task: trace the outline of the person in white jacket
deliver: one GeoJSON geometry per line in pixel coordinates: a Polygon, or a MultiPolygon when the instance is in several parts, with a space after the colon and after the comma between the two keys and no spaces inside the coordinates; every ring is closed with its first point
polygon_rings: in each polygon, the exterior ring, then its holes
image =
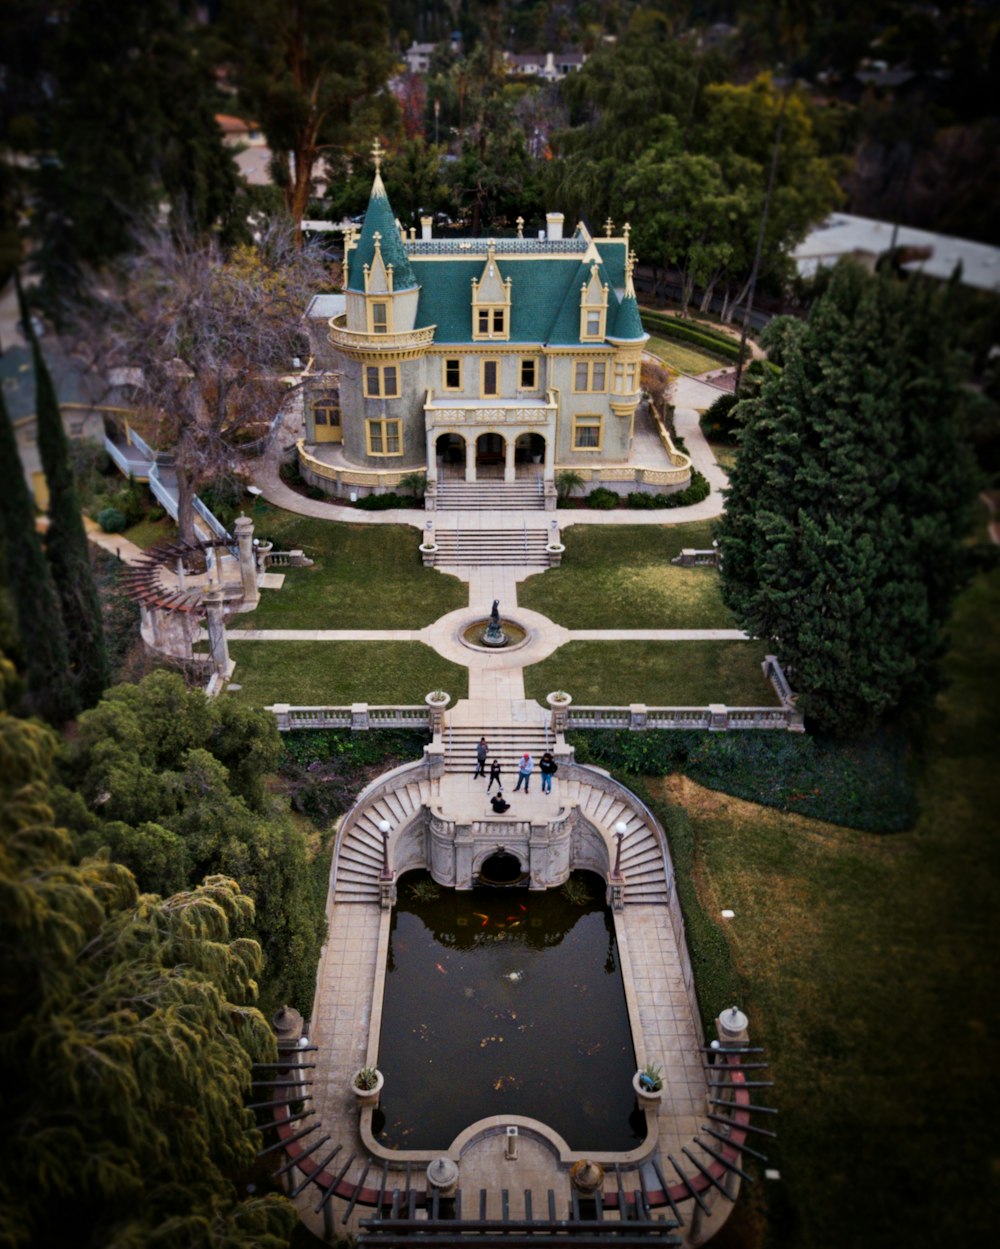
{"type": "Polygon", "coordinates": [[[529,791],[529,781],[534,767],[534,763],[530,752],[524,752],[518,766],[518,778],[514,793],[521,789],[523,783],[526,795],[529,791]]]}

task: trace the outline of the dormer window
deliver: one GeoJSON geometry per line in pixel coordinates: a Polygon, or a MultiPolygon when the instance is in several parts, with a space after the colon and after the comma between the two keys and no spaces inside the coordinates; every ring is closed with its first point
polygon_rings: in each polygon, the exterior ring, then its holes
{"type": "Polygon", "coordinates": [[[475,341],[508,340],[510,336],[510,278],[503,279],[494,256],[495,244],[490,240],[487,263],[479,279],[472,278],[472,336],[475,341]]]}
{"type": "Polygon", "coordinates": [[[602,341],[605,336],[609,286],[600,281],[599,268],[595,262],[591,267],[590,280],[581,284],[580,338],[582,342],[591,342],[602,341]]]}

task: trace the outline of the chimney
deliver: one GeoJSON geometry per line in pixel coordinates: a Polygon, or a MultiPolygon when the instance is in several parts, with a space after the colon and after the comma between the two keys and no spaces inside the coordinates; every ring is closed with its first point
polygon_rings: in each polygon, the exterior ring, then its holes
{"type": "Polygon", "coordinates": [[[547,229],[547,238],[550,240],[560,240],[563,236],[564,213],[546,213],[547,229]]]}
{"type": "Polygon", "coordinates": [[[430,240],[432,237],[432,226],[433,218],[430,216],[423,216],[420,218],[421,228],[421,238],[424,240],[430,240]]]}

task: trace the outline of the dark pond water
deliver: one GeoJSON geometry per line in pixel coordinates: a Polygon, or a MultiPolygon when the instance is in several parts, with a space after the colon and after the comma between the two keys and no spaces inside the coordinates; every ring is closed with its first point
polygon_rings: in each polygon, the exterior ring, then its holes
{"type": "Polygon", "coordinates": [[[457,892],[437,887],[426,872],[404,875],[393,919],[384,997],[378,1065],[386,1077],[381,1106],[373,1124],[376,1137],[388,1148],[442,1150],[470,1123],[490,1115],[520,1114],[541,1120],[561,1134],[573,1150],[625,1151],[642,1141],[645,1128],[631,1085],[635,1059],[611,914],[604,902],[604,882],[591,873],[574,873],[566,888],[537,893],[515,888],[457,892]]]}

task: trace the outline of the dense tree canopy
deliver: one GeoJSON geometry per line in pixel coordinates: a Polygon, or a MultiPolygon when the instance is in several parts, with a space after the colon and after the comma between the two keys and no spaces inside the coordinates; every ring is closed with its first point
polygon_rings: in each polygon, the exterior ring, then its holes
{"type": "Polygon", "coordinates": [[[894,712],[925,706],[937,687],[937,662],[952,601],[962,581],[961,543],[966,531],[972,480],[968,456],[956,437],[954,419],[959,394],[951,370],[947,305],[918,284],[906,285],[887,275],[874,279],[853,265],[842,265],[815,306],[806,330],[786,344],[785,369],[737,409],[742,424],[741,445],[719,531],[725,598],[743,628],[755,636],[771,640],[801,694],[801,704],[813,726],[843,734],[865,731],[894,712]]]}
{"type": "Polygon", "coordinates": [[[265,792],[264,778],[275,769],[281,744],[271,715],[186,689],[179,676],[158,670],[138,684],[115,686],[98,706],[80,717],[77,733],[61,752],[55,796],[59,817],[74,831],[78,853],[93,854],[106,847],[114,860],[129,867],[143,890],[170,893],[217,872],[236,879],[257,907],[253,926],[264,952],[264,1005],[270,1010],[286,1000],[307,1012],[311,1004],[315,966],[324,931],[322,908],[315,899],[302,838],[265,792]]]}
{"type": "Polygon", "coordinates": [[[285,1245],[295,1221],[295,1210],[280,1197],[239,1200],[260,1142],[251,1113],[243,1109],[253,1062],[274,1058],[273,1033],[254,1005],[261,950],[246,934],[254,907],[235,882],[220,875],[166,899],[139,892],[128,869],[100,857],[74,864],[68,836],[54,825],[47,784],[55,740],[44,728],[0,714],[0,1065],[3,1069],[5,1128],[0,1144],[0,1242],[15,1248],[67,1242],[85,1249],[123,1249],[140,1244],[175,1249],[193,1246],[270,1249],[285,1245]]]}

